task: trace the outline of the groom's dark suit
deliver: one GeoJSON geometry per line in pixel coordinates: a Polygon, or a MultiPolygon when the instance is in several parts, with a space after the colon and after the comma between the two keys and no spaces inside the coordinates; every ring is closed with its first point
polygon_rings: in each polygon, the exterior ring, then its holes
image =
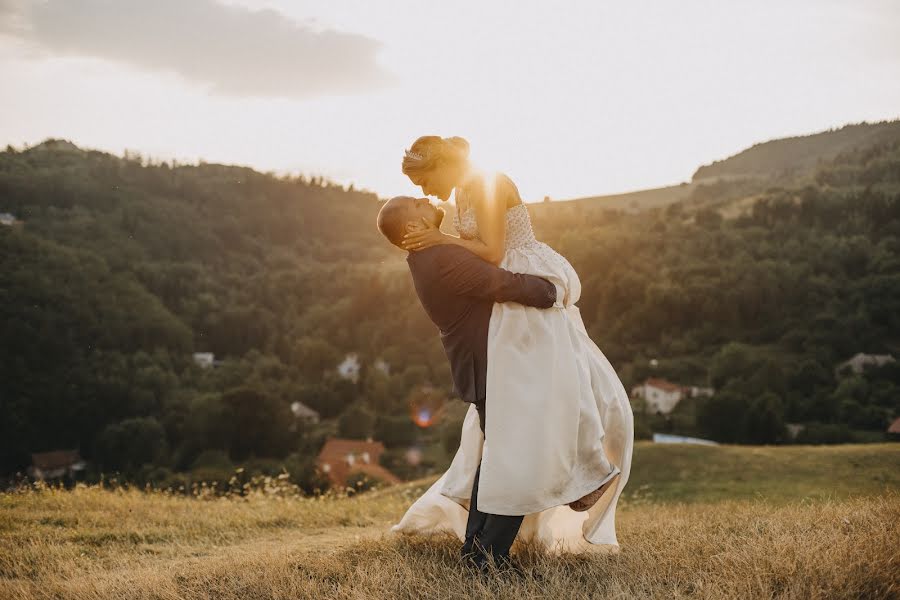
{"type": "MultiPolygon", "coordinates": [[[[482,260],[474,254],[458,246],[448,244],[435,246],[418,252],[411,252],[407,259],[419,299],[432,321],[439,327],[442,342],[451,366],[454,388],[463,401],[474,403],[478,410],[481,429],[485,431],[485,415],[488,329],[494,302],[516,302],[530,307],[549,308],[555,304],[557,293],[555,285],[539,277],[508,272],[482,260]]],[[[475,544],[498,559],[506,558],[524,516],[493,515],[479,512],[476,501],[480,469],[479,465],[475,477],[471,498],[463,556],[473,551],[475,544]]],[[[481,563],[485,557],[477,551],[475,562],[481,563]]]]}

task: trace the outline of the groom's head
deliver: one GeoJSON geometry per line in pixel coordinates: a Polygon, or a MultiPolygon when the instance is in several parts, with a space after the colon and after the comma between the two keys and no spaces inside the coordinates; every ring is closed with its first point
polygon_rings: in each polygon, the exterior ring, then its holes
{"type": "Polygon", "coordinates": [[[377,218],[377,226],[380,232],[393,244],[400,247],[404,236],[407,232],[422,230],[426,228],[426,223],[439,227],[444,217],[444,211],[431,204],[427,198],[415,198],[404,196],[398,196],[387,201],[382,207],[377,218]]]}

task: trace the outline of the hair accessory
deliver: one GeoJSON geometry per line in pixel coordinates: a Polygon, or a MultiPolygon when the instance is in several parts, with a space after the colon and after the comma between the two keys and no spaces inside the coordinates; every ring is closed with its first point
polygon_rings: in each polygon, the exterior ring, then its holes
{"type": "Polygon", "coordinates": [[[407,150],[405,152],[405,157],[414,160],[418,161],[422,161],[425,160],[425,156],[421,154],[407,150]]]}

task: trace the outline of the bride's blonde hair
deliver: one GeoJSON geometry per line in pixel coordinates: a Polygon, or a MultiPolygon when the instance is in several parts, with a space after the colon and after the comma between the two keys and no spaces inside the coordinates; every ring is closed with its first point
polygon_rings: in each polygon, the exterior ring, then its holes
{"type": "Polygon", "coordinates": [[[422,136],[416,140],[405,153],[402,164],[402,170],[405,175],[410,176],[423,173],[442,165],[451,165],[465,168],[468,164],[469,148],[469,143],[462,137],[443,138],[439,136],[422,136]]]}

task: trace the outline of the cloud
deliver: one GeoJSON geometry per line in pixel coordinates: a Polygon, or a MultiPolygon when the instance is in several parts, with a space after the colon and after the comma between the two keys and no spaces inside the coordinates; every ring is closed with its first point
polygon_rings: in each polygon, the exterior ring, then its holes
{"type": "Polygon", "coordinates": [[[375,61],[380,43],[361,35],[316,28],[295,21],[274,10],[253,11],[242,7],[224,5],[211,0],[11,0],[0,0],[0,32],[20,38],[49,55],[94,57],[125,63],[142,69],[172,71],[192,81],[209,85],[212,92],[225,95],[306,98],[322,95],[363,93],[391,84],[394,78],[375,61]]]}

